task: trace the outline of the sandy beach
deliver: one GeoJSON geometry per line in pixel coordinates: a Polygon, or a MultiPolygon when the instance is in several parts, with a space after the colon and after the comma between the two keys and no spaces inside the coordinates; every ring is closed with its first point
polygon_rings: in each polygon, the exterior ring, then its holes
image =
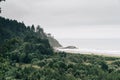
{"type": "Polygon", "coordinates": [[[87,54],[98,55],[103,56],[116,57],[120,57],[120,53],[115,51],[104,51],[106,50],[102,51],[98,50],[94,50],[80,49],[67,49],[55,48],[56,51],[60,52],[64,52],[78,54],[87,54]]]}

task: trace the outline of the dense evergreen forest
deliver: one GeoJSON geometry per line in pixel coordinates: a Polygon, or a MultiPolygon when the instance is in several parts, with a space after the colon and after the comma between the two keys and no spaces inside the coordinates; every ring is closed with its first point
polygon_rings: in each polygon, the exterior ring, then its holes
{"type": "Polygon", "coordinates": [[[108,57],[92,55],[72,54],[69,53],[69,54],[62,52],[54,52],[52,48],[49,43],[49,41],[46,35],[41,27],[39,26],[35,29],[34,25],[30,26],[27,26],[23,23],[19,22],[15,20],[6,19],[2,17],[0,17],[0,80],[120,80],[120,58],[112,57],[108,57]]]}

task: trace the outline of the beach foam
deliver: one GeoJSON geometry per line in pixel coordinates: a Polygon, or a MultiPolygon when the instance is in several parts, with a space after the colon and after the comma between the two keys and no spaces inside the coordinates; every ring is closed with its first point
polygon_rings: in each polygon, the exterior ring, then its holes
{"type": "Polygon", "coordinates": [[[72,53],[85,54],[91,54],[98,55],[109,56],[113,56],[120,57],[120,51],[113,51],[107,50],[103,50],[89,49],[79,49],[81,48],[75,49],[66,49],[56,48],[57,51],[68,52],[68,53],[72,53]]]}

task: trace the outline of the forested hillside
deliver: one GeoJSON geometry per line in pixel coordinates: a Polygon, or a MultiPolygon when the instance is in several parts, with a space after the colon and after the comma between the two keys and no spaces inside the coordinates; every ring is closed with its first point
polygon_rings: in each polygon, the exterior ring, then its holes
{"type": "Polygon", "coordinates": [[[49,41],[46,35],[43,30],[40,26],[37,26],[36,31],[34,25],[30,26],[25,26],[25,24],[17,21],[15,20],[6,19],[2,17],[0,17],[0,80],[120,80],[120,58],[111,57],[107,57],[91,55],[72,54],[68,54],[63,52],[55,53],[49,43],[49,41]]]}

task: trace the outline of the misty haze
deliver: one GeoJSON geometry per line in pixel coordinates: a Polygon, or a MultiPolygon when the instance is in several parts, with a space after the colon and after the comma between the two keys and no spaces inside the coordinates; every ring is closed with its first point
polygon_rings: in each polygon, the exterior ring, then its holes
{"type": "MultiPolygon", "coordinates": [[[[120,4],[119,6],[120,2],[119,0],[97,0],[99,1],[93,0],[51,0],[52,1],[44,0],[39,0],[33,1],[25,0],[27,1],[17,0],[19,1],[14,0],[10,1],[8,0],[6,3],[2,4],[3,11],[1,15],[4,16],[14,19],[16,19],[20,21],[24,21],[27,25],[31,25],[31,23],[36,25],[40,24],[45,30],[45,32],[50,33],[61,43],[66,46],[72,45],[76,46],[76,44],[70,44],[62,43],[65,42],[60,40],[69,39],[112,39],[117,39],[119,40],[120,38],[119,33],[120,35],[120,4]],[[25,5],[29,3],[29,7],[28,5],[25,5]]],[[[112,44],[114,48],[118,49],[120,43],[118,41],[118,44],[117,45],[113,45],[117,43],[114,40],[111,44],[112,47],[112,44]]],[[[103,42],[103,46],[107,47],[103,42]]],[[[85,44],[87,48],[87,44],[85,42],[85,44]]],[[[96,42],[96,45],[99,45],[99,43],[97,44],[96,42]]]]}
{"type": "Polygon", "coordinates": [[[120,0],[0,0],[0,58],[0,62],[1,66],[0,71],[0,76],[1,76],[0,80],[18,80],[16,79],[25,80],[120,80],[120,68],[119,70],[120,64],[120,0]]]}

